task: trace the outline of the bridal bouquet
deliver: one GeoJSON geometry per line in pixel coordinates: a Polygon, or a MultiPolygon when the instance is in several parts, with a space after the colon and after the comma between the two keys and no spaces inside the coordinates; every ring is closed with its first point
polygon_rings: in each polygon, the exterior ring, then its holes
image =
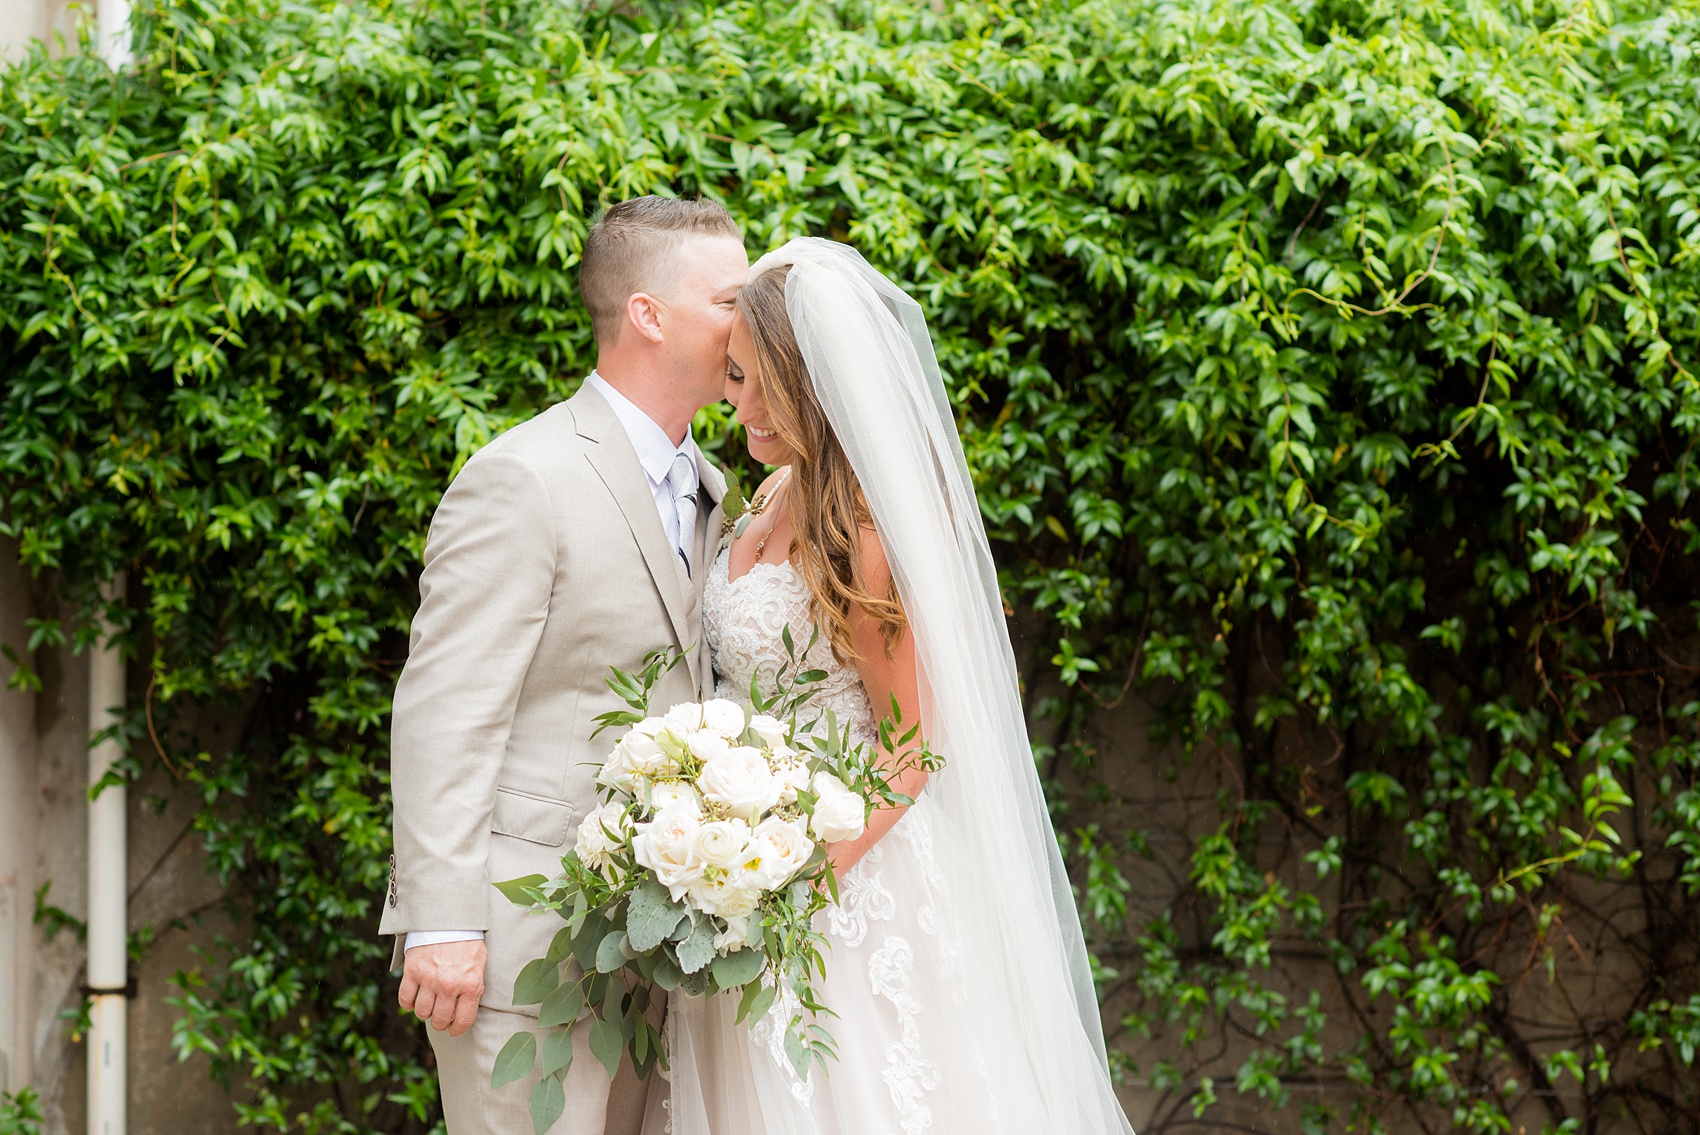
{"type": "Polygon", "coordinates": [[[589,1048],[613,1077],[624,1049],[641,1075],[666,1059],[661,1036],[647,1015],[651,983],[677,996],[739,992],[738,1022],[761,1020],[778,1000],[797,1009],[785,1025],[785,1048],[800,1077],[834,1054],[830,1034],[813,1019],[831,1011],[813,994],[812,981],[824,972],[823,939],[811,921],[838,893],[826,845],[860,837],[875,807],[913,803],[890,783],[906,767],[937,768],[943,763],[916,741],[916,727],[902,734],[895,700],[876,749],[848,741],[830,712],[801,725],[797,715],[823,673],[800,669],[788,630],[782,637],[792,662],[775,677],[780,693],[766,699],[751,685],[752,714],[728,699],[676,705],[652,717],[649,694],[661,675],[680,660],[676,651],[653,652],[636,675],[614,668],[608,684],[633,708],[600,716],[598,730],[625,727],[596,778],[604,803],[580,822],[575,843],[554,879],[535,875],[496,884],[514,903],[556,911],[565,921],[546,956],[527,964],[516,981],[514,1002],[540,1005],[538,1031],[515,1033],[497,1057],[493,1087],[523,1078],[542,1060],[544,1077],[532,1094],[531,1111],[539,1135],[557,1118],[565,1102],[561,1084],[573,1057],[570,1027],[588,1007],[592,1015],[589,1048]]]}

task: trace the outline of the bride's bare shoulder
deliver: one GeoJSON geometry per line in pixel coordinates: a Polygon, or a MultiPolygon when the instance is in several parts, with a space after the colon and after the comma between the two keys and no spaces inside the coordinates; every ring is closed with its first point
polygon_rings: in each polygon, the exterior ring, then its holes
{"type": "Polygon", "coordinates": [[[874,526],[869,522],[859,526],[861,566],[863,578],[868,590],[876,595],[884,593],[890,583],[891,572],[886,552],[874,526]]]}
{"type": "Polygon", "coordinates": [[[755,496],[767,496],[789,475],[789,466],[781,466],[762,480],[751,495],[752,500],[755,496]]]}

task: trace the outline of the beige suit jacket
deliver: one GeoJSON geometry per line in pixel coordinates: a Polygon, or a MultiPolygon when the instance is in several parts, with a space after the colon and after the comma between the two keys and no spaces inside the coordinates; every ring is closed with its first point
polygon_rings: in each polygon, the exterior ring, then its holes
{"type": "Polygon", "coordinates": [[[430,526],[409,653],[394,699],[391,769],[394,810],[394,864],[380,929],[397,937],[394,965],[401,965],[403,935],[416,930],[485,930],[489,955],[483,1004],[512,1010],[513,981],[524,963],[543,955],[563,922],[553,913],[533,914],[509,903],[491,883],[532,873],[554,876],[583,815],[598,805],[593,776],[613,743],[610,733],[590,742],[596,715],[625,706],[605,685],[610,664],[634,669],[649,650],[677,644],[687,656],[654,691],[660,708],[709,695],[712,678],[700,617],[702,587],[720,531],[724,478],[706,459],[699,462],[703,514],[698,523],[694,581],[669,545],[636,452],[606,399],[586,389],[497,438],[470,459],[447,490],[430,526]]]}

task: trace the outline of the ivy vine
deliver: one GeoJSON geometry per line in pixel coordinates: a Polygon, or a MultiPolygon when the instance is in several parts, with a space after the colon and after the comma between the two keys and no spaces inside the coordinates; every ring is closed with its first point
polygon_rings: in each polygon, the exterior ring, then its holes
{"type": "MultiPolygon", "coordinates": [[[[803,232],[852,241],[928,309],[1017,622],[1036,745],[1102,977],[1112,1044],[1144,1135],[1221,1118],[1242,1098],[1308,1134],[1405,1124],[1494,1135],[1632,1122],[1648,1133],[1700,1127],[1700,906],[1700,535],[1691,501],[1700,428],[1700,3],[1590,0],[980,0],[936,6],[875,0],[592,6],[537,0],[149,0],[136,7],[137,65],[116,76],[89,54],[34,54],[0,73],[0,511],[51,612],[8,649],[14,685],[34,683],[34,651],[88,640],[102,580],[126,572],[130,598],[112,609],[147,675],[126,768],[159,761],[202,796],[197,832],[242,928],[179,980],[177,1046],[234,1086],[241,1123],[303,1133],[422,1130],[439,1119],[420,1028],[397,1018],[374,923],[389,851],[385,729],[429,513],[461,461],[499,431],[570,393],[594,357],[573,271],[597,206],[642,192],[706,193],[736,212],[756,253],[803,232]],[[1177,853],[1128,821],[1126,761],[1211,791],[1210,821],[1177,853]],[[237,743],[213,750],[196,731],[209,706],[243,722],[237,743]],[[1153,707],[1150,740],[1114,733],[1131,698],[1153,707]]],[[[724,413],[707,412],[698,434],[737,464],[724,413]]]]}

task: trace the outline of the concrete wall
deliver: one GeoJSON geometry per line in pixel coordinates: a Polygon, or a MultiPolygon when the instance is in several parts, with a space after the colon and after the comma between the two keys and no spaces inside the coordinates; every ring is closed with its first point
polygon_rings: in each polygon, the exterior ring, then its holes
{"type": "MultiPolygon", "coordinates": [[[[31,883],[35,875],[35,807],[37,747],[34,725],[34,698],[22,691],[0,688],[0,1089],[14,1091],[32,1081],[34,1073],[34,962],[31,883]]],[[[0,643],[20,645],[27,641],[24,616],[28,606],[27,587],[10,544],[0,543],[0,643]]],[[[0,661],[0,675],[11,669],[0,661]]]]}
{"type": "MultiPolygon", "coordinates": [[[[0,1086],[11,1092],[32,1084],[42,1096],[49,1135],[85,1130],[85,1060],[78,1019],[86,953],[73,926],[48,934],[49,922],[35,920],[35,892],[47,884],[45,903],[80,921],[87,910],[87,658],[63,649],[42,649],[35,654],[40,693],[0,692],[0,1086]]],[[[130,1005],[128,1083],[131,1132],[138,1135],[235,1131],[235,1115],[225,1093],[211,1079],[203,1056],[180,1063],[171,1045],[173,974],[199,964],[193,949],[231,931],[216,884],[208,875],[190,824],[199,799],[157,763],[129,790],[129,932],[152,934],[153,942],[133,969],[139,992],[130,1005]]],[[[0,642],[21,653],[27,641],[25,620],[38,613],[31,582],[17,563],[15,544],[0,538],[0,642]]],[[[145,697],[144,669],[131,662],[129,680],[132,704],[145,697]]],[[[0,662],[0,673],[10,676],[11,664],[0,662]]]]}
{"type": "Polygon", "coordinates": [[[61,45],[74,49],[77,42],[76,30],[78,21],[85,11],[92,19],[94,0],[84,0],[80,5],[71,0],[0,0],[0,55],[7,59],[18,58],[31,40],[44,40],[52,51],[60,50],[61,45]]]}

